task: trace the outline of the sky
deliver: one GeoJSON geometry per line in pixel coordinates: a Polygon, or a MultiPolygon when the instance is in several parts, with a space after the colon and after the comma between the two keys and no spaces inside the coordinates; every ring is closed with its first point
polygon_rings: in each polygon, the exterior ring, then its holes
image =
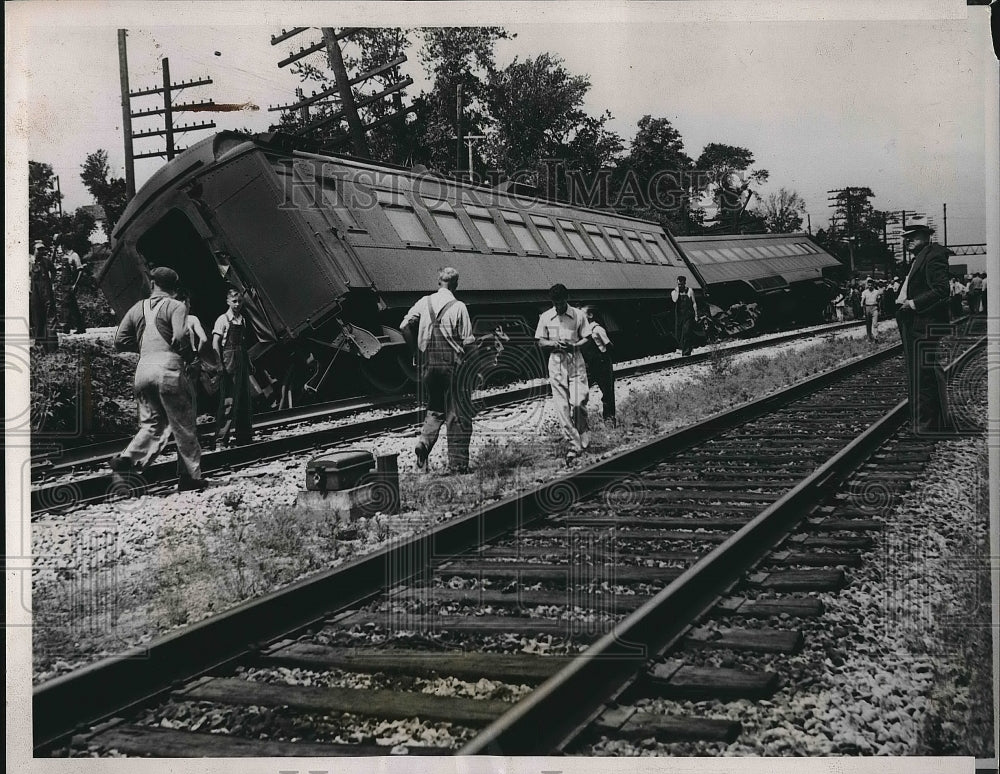
{"type": "MultiPolygon", "coordinates": [[[[643,114],[668,118],[681,133],[688,154],[696,158],[707,142],[745,146],[771,175],[761,194],[785,187],[804,197],[814,230],[828,223],[828,190],[851,186],[870,186],[878,209],[926,212],[941,226],[943,204],[947,202],[949,244],[985,243],[984,184],[984,74],[993,63],[987,10],[958,3],[906,4],[906,18],[891,18],[893,3],[842,2],[864,18],[834,19],[830,4],[804,2],[814,21],[789,20],[788,4],[620,3],[539,6],[512,4],[517,9],[458,12],[462,5],[440,4],[415,17],[411,6],[381,5],[368,23],[404,26],[500,22],[517,37],[497,44],[498,64],[547,52],[561,57],[570,73],[589,76],[591,84],[585,107],[592,114],[612,112],[611,128],[630,141],[643,114]],[[735,7],[741,21],[705,20],[698,8],[735,7]]],[[[271,18],[277,4],[209,3],[209,13],[144,12],[133,4],[66,3],[94,8],[92,14],[52,14],[44,2],[24,7],[6,31],[9,45],[16,25],[15,45],[8,48],[8,111],[31,159],[53,165],[69,210],[92,201],[79,178],[79,169],[89,151],[107,149],[115,175],[125,175],[116,28],[127,27],[130,86],[134,90],[162,84],[161,57],[169,57],[172,81],[211,76],[213,85],[185,91],[178,99],[254,104],[260,109],[212,115],[219,127],[264,130],[279,116],[266,107],[293,101],[298,78],[276,65],[289,51],[319,37],[313,29],[274,47],[269,38],[282,28],[314,23],[347,26],[357,22],[358,4],[338,5],[334,18],[310,19],[315,5],[300,6],[304,14],[271,18]]],[[[406,70],[415,80],[411,97],[427,84],[414,47],[406,70]]],[[[137,184],[141,186],[163,160],[136,161],[137,184]]],[[[136,140],[136,153],[162,147],[162,138],[136,140]]],[[[158,107],[156,96],[133,100],[133,110],[158,107]]],[[[160,128],[153,117],[134,121],[133,131],[160,128]]],[[[179,136],[179,145],[209,135],[204,130],[179,136]]],[[[186,115],[179,122],[207,120],[207,114],[186,115]]]]}

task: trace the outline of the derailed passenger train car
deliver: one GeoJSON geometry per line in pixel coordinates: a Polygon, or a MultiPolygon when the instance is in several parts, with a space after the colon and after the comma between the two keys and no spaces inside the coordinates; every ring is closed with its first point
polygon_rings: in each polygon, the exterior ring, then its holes
{"type": "Polygon", "coordinates": [[[699,270],[714,305],[725,308],[738,304],[757,304],[760,311],[758,327],[784,327],[792,323],[805,324],[822,322],[827,303],[836,293],[837,282],[845,268],[837,259],[818,246],[804,233],[779,234],[703,236],[681,237],[677,239],[689,261],[699,270]]]}
{"type": "MultiPolygon", "coordinates": [[[[557,282],[568,286],[573,304],[597,304],[623,352],[655,351],[673,346],[668,294],[681,273],[695,289],[701,288],[698,272],[688,265],[674,239],[658,224],[463,183],[419,171],[310,150],[299,140],[276,134],[247,136],[224,132],[196,144],[160,169],[129,205],[115,229],[111,255],[98,280],[119,317],[148,291],[148,271],[157,265],[174,268],[191,296],[193,311],[209,326],[224,310],[227,283],[247,292],[246,308],[260,339],[250,354],[264,379],[282,380],[298,364],[303,374],[296,389],[318,390],[330,382],[364,376],[380,390],[402,386],[410,357],[398,328],[404,313],[420,296],[435,289],[438,269],[451,265],[460,273],[459,296],[468,304],[477,336],[487,338],[500,328],[513,343],[530,342],[538,314],[549,305],[547,289],[557,282]]],[[[535,366],[509,364],[505,367],[528,372],[535,366]]],[[[514,361],[538,361],[533,347],[531,357],[520,355],[514,361]]]]}

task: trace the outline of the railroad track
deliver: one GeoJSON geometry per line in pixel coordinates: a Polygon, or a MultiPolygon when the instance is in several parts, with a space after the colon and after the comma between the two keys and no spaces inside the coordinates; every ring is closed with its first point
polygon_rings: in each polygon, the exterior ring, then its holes
{"type": "MultiPolygon", "coordinates": [[[[570,753],[595,736],[732,740],[739,724],[710,717],[662,717],[644,713],[632,703],[638,695],[758,699],[775,690],[781,675],[774,671],[705,667],[688,655],[715,648],[774,653],[793,652],[803,640],[793,621],[823,613],[810,591],[837,589],[878,523],[843,500],[839,487],[860,467],[879,479],[905,483],[928,456],[927,443],[899,432],[907,410],[900,353],[895,347],[713,417],[344,565],[137,649],[41,685],[34,693],[35,753],[67,752],[67,745],[151,756],[368,755],[390,751],[375,742],[380,730],[419,717],[425,746],[408,746],[409,753],[518,754],[570,753]],[[247,729],[247,735],[204,733],[218,727],[247,729]],[[476,696],[445,696],[457,687],[476,696]],[[254,738],[254,728],[266,728],[267,738],[254,738]],[[444,732],[449,744],[432,744],[444,732]]],[[[981,348],[982,340],[952,365],[957,369],[981,348]]]]}
{"type": "MultiPolygon", "coordinates": [[[[202,453],[202,470],[206,474],[282,457],[287,455],[359,440],[377,433],[402,430],[423,421],[423,412],[410,399],[384,398],[352,399],[262,415],[254,430],[273,433],[297,425],[346,419],[353,415],[379,408],[396,410],[379,417],[288,435],[261,438],[248,445],[202,453]]],[[[170,460],[152,464],[140,475],[117,476],[100,469],[110,458],[124,449],[125,441],[111,441],[62,453],[38,451],[32,468],[31,513],[51,512],[149,492],[164,491],[176,485],[176,462],[170,460]]],[[[546,380],[535,380],[528,385],[474,396],[476,410],[494,409],[544,397],[550,392],[546,380]]],[[[619,378],[689,365],[710,360],[716,353],[707,349],[689,356],[620,365],[614,370],[619,378]]],[[[798,331],[762,341],[754,341],[727,347],[726,354],[736,354],[857,326],[862,323],[850,322],[807,331],[798,331]]]]}

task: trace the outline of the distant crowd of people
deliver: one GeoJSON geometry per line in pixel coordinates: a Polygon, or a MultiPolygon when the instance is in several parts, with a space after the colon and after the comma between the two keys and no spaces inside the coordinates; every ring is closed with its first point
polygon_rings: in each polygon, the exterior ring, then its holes
{"type": "MultiPolygon", "coordinates": [[[[879,319],[892,319],[899,309],[898,296],[905,280],[902,275],[890,279],[868,277],[864,280],[857,279],[840,286],[829,304],[825,318],[840,322],[865,319],[868,340],[876,340],[879,319]]],[[[948,308],[953,319],[966,314],[986,314],[987,281],[985,272],[977,272],[960,277],[952,276],[950,280],[948,308]]]]}

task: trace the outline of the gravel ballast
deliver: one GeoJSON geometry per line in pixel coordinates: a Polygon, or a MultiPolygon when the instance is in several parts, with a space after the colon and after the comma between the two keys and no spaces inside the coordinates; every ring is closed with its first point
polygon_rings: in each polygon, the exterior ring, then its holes
{"type": "MultiPolygon", "coordinates": [[[[349,538],[315,524],[305,529],[295,523],[289,507],[302,484],[308,453],[252,466],[213,479],[207,492],[149,496],[96,505],[61,514],[44,514],[32,519],[32,551],[39,559],[34,568],[36,683],[220,611],[237,601],[271,590],[279,579],[287,582],[336,565],[385,543],[453,517],[463,502],[491,501],[510,491],[555,477],[566,469],[557,449],[551,446],[556,424],[550,400],[543,399],[477,416],[471,449],[474,464],[491,444],[532,450],[538,454],[529,467],[515,468],[491,479],[478,472],[458,477],[443,477],[447,443],[439,443],[430,457],[432,473],[417,477],[414,468],[412,430],[384,434],[362,445],[380,454],[398,454],[403,501],[411,508],[401,516],[360,519],[349,538]],[[91,607],[74,603],[86,587],[91,607]]],[[[701,364],[619,380],[616,386],[619,404],[634,392],[680,384],[707,373],[713,364],[701,364]]],[[[859,339],[864,329],[856,328],[767,348],[764,352],[733,355],[734,362],[792,351],[805,351],[828,339],[859,339]]],[[[591,400],[597,460],[615,450],[599,447],[599,400],[596,388],[591,400]]],[[[678,412],[676,427],[690,421],[689,412],[678,412]]]]}

